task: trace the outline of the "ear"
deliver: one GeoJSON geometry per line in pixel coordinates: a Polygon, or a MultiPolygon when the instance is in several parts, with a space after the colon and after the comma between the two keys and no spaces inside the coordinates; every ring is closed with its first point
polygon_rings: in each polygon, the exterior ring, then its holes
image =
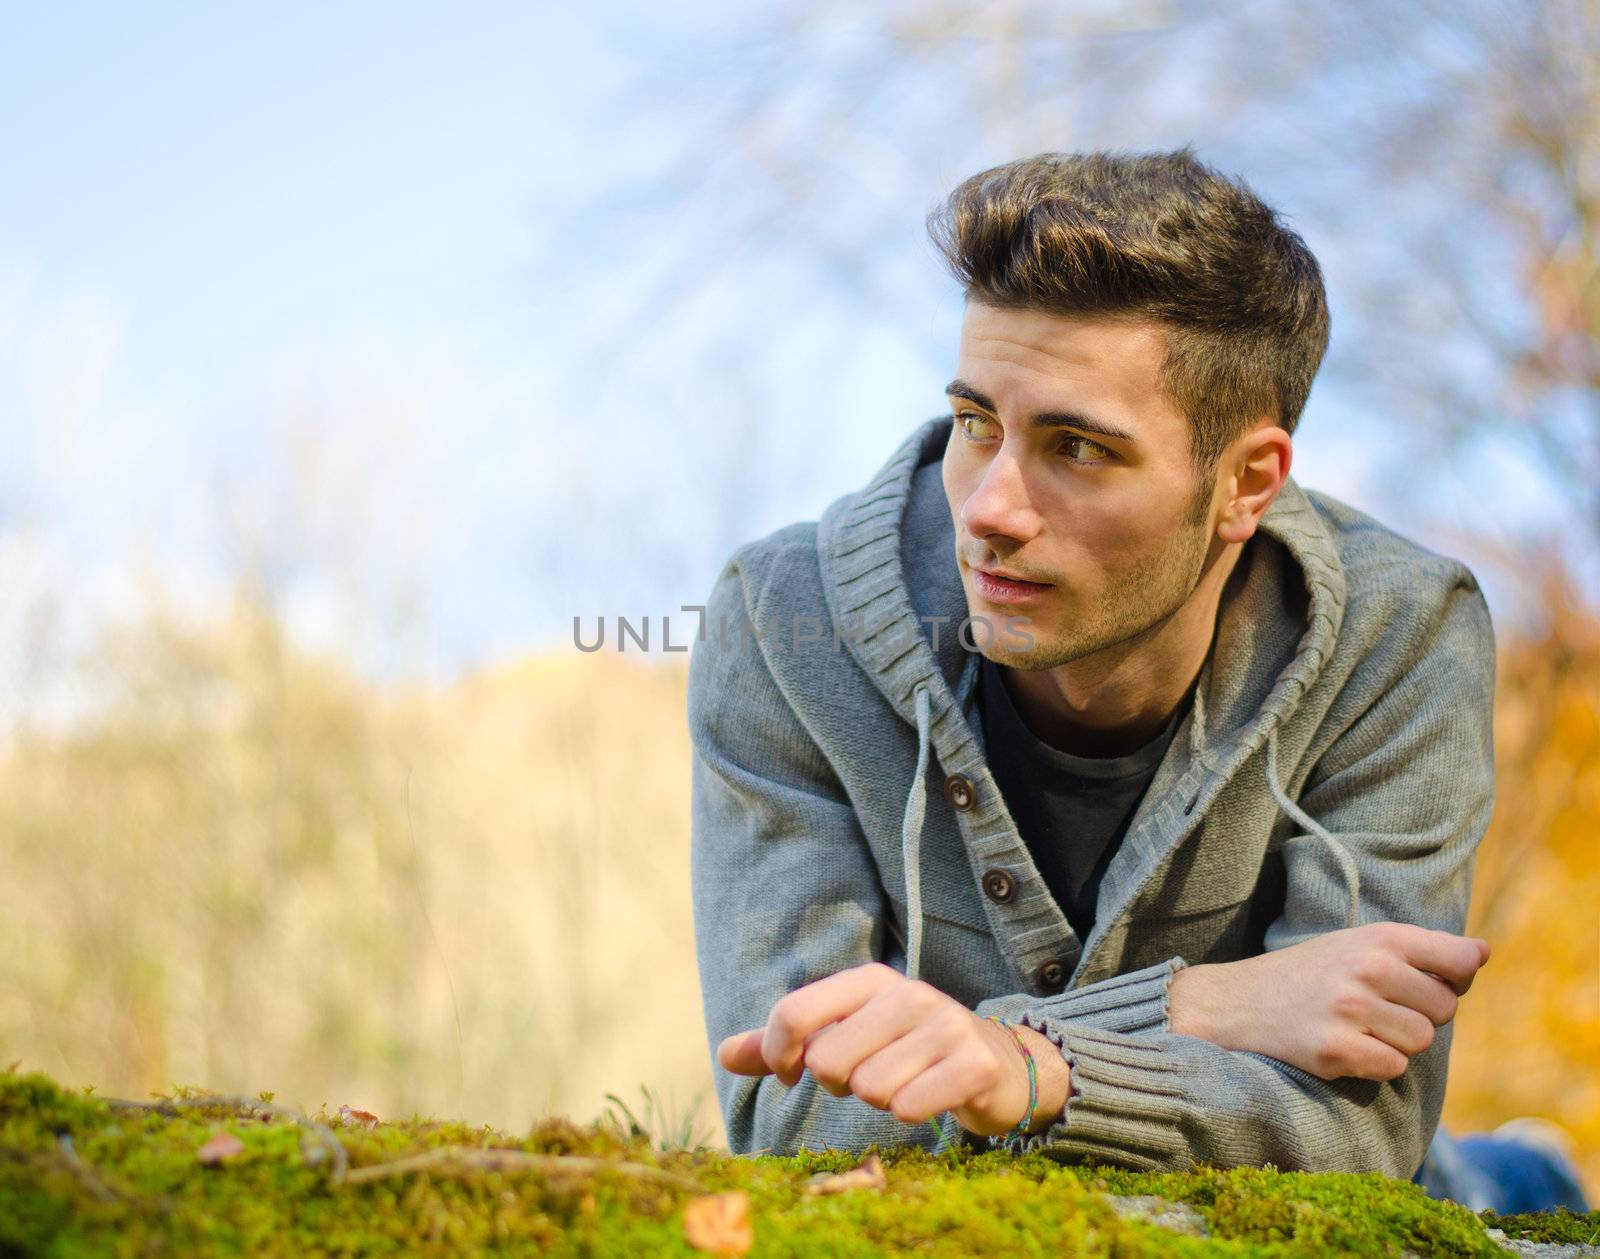
{"type": "Polygon", "coordinates": [[[1288,432],[1264,416],[1235,441],[1233,449],[1224,457],[1223,466],[1228,468],[1222,511],[1217,526],[1217,534],[1227,543],[1244,542],[1253,536],[1259,522],[1281,489],[1288,476],[1292,460],[1292,440],[1288,432]]]}

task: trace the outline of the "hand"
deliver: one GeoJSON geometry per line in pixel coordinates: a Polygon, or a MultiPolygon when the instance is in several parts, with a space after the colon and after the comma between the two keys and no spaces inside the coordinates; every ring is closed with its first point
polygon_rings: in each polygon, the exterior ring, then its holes
{"type": "Polygon", "coordinates": [[[1287,1062],[1326,1080],[1348,1077],[1385,1081],[1403,1075],[1411,1057],[1432,1045],[1436,1028],[1450,1021],[1490,951],[1488,941],[1400,923],[1384,922],[1329,932],[1296,945],[1230,963],[1196,965],[1176,972],[1169,987],[1169,1019],[1172,1032],[1200,1037],[1228,1049],[1255,1052],[1287,1062]]]}
{"type": "MultiPolygon", "coordinates": [[[[792,1088],[807,1068],[832,1096],[852,1094],[908,1124],[919,1124],[948,1109],[968,1132],[984,1137],[1013,1129],[1028,1109],[1029,1091],[1027,1065],[1010,1033],[921,980],[911,980],[884,963],[871,963],[845,970],[790,992],[772,1007],[766,1026],[728,1036],[718,1045],[717,1060],[729,1071],[747,1075],[774,1074],[792,1088]]],[[[1066,1096],[1066,1063],[1046,1038],[1024,1028],[1021,1034],[1034,1036],[1061,1065],[1048,1079],[1060,1088],[1059,1112],[1066,1096]]],[[[1038,1115],[1046,1113],[1044,1056],[1030,1044],[1040,1066],[1038,1115]]]]}

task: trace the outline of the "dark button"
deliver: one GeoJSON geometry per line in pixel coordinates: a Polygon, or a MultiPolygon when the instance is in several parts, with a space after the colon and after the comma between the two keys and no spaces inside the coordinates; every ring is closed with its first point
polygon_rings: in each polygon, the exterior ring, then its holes
{"type": "Polygon", "coordinates": [[[972,783],[965,775],[953,774],[945,779],[943,790],[945,797],[954,808],[963,811],[970,810],[975,802],[975,791],[972,783]]]}
{"type": "Polygon", "coordinates": [[[1199,799],[1199,794],[1198,792],[1190,798],[1184,807],[1183,812],[1186,816],[1191,814],[1199,799]]]}
{"type": "Polygon", "coordinates": [[[1065,986],[1067,975],[1067,965],[1060,959],[1052,959],[1042,964],[1036,971],[1034,979],[1038,987],[1048,993],[1059,993],[1065,986]]]}
{"type": "Polygon", "coordinates": [[[994,902],[1007,903],[1013,899],[1016,889],[1016,882],[1008,872],[999,868],[990,868],[983,873],[982,883],[985,892],[994,902]]]}

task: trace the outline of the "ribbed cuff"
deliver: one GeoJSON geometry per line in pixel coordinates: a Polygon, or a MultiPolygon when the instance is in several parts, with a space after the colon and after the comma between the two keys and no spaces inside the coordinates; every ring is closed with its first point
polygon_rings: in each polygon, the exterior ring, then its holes
{"type": "Polygon", "coordinates": [[[1114,1034],[1063,1029],[1027,1022],[1058,1045],[1069,1067],[1071,1094],[1061,1118],[1043,1133],[1007,1140],[991,1139],[991,1145],[1019,1153],[1048,1152],[1051,1156],[1110,1163],[1147,1170],[1169,1170],[1180,1165],[1188,1142],[1186,1131],[1191,1113],[1178,1068],[1161,1049],[1114,1034]]]}
{"type": "Polygon", "coordinates": [[[1159,1049],[1128,1038],[1168,1032],[1170,977],[1188,964],[1179,956],[1158,964],[1054,997],[1008,996],[981,1003],[975,1009],[982,1016],[992,1007],[1014,1010],[1013,1021],[1047,1037],[1068,1063],[1070,1093],[1061,1119],[1041,1133],[1020,1137],[989,1137],[989,1146],[1026,1154],[1048,1147],[1052,1155],[1066,1153],[1152,1168],[1166,1167],[1184,1144],[1181,1126],[1187,1112],[1173,1064],[1159,1049]]]}
{"type": "Polygon", "coordinates": [[[1041,997],[1028,994],[1009,994],[980,1001],[973,1009],[980,1017],[993,1014],[1017,1024],[1029,1016],[1094,1030],[1134,1035],[1169,1032],[1169,988],[1172,975],[1187,965],[1184,959],[1176,956],[1160,963],[1053,996],[1041,997]]]}

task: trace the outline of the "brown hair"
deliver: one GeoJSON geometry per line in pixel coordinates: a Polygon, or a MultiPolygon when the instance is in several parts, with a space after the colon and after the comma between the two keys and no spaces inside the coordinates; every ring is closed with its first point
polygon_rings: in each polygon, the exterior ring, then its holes
{"type": "Polygon", "coordinates": [[[1166,350],[1160,376],[1163,390],[1191,422],[1191,455],[1196,468],[1209,475],[1226,446],[1263,412],[1292,434],[1329,341],[1329,315],[1320,267],[1302,239],[1246,186],[1200,163],[1188,145],[1168,153],[1046,153],[983,171],[963,181],[927,218],[929,233],[969,299],[1002,308],[1154,319],[1165,327],[1166,350]]]}

